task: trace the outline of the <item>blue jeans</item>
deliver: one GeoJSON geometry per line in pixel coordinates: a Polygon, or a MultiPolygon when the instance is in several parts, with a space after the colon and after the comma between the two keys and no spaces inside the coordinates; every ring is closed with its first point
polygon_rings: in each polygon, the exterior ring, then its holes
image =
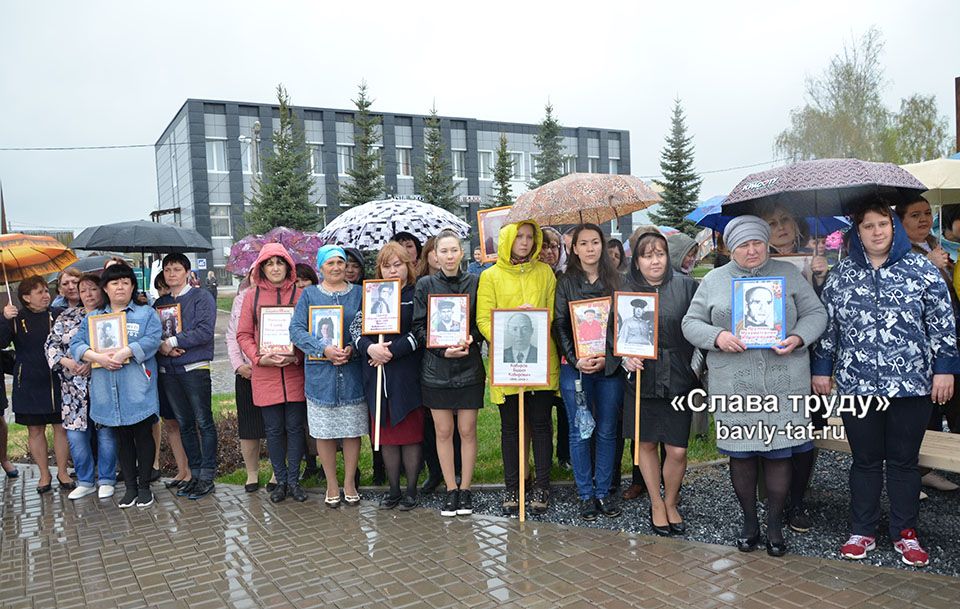
{"type": "Polygon", "coordinates": [[[582,441],[576,419],[577,406],[575,396],[575,381],[581,377],[580,372],[568,364],[562,364],[560,372],[560,390],[565,406],[569,423],[570,458],[580,499],[604,498],[608,495],[614,471],[619,471],[614,462],[618,438],[617,424],[623,400],[623,380],[621,375],[607,377],[601,372],[582,375],[582,384],[587,402],[596,423],[594,434],[596,464],[592,463],[590,438],[582,441]]]}
{"type": "Polygon", "coordinates": [[[115,485],[116,481],[117,453],[117,442],[114,429],[109,427],[101,427],[97,429],[94,421],[88,421],[87,430],[66,430],[70,454],[74,463],[78,486],[94,488],[94,457],[91,444],[94,432],[97,439],[97,479],[100,485],[115,485]]]}
{"type": "Polygon", "coordinates": [[[217,444],[217,432],[212,413],[210,370],[200,369],[180,374],[159,373],[159,390],[164,393],[173,410],[180,429],[181,440],[188,459],[192,477],[204,480],[213,480],[216,470],[217,444]]]}
{"type": "Polygon", "coordinates": [[[288,402],[266,407],[259,407],[263,418],[268,451],[272,467],[278,483],[285,483],[291,486],[299,484],[300,463],[305,449],[306,402],[288,402]]]}

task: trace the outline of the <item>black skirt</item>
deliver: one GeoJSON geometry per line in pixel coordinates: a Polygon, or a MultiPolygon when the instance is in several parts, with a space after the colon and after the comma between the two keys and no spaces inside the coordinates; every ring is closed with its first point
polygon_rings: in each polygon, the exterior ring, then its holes
{"type": "Polygon", "coordinates": [[[15,423],[26,426],[38,426],[50,424],[62,424],[62,415],[59,411],[55,413],[32,414],[34,413],[15,413],[15,423]]]}
{"type": "Polygon", "coordinates": [[[259,440],[265,438],[264,425],[261,410],[254,405],[251,381],[238,374],[235,378],[235,399],[237,407],[238,435],[241,440],[259,440]]]}
{"type": "Polygon", "coordinates": [[[422,402],[425,407],[438,410],[474,410],[482,408],[484,400],[485,382],[459,388],[435,388],[421,385],[422,402]]]}
{"type": "MultiPolygon", "coordinates": [[[[692,416],[690,411],[676,412],[670,404],[670,400],[662,398],[641,398],[640,407],[640,441],[662,443],[667,445],[686,448],[688,444],[692,416]]],[[[632,439],[634,435],[634,398],[628,391],[629,399],[624,399],[623,418],[623,437],[632,439]]]]}

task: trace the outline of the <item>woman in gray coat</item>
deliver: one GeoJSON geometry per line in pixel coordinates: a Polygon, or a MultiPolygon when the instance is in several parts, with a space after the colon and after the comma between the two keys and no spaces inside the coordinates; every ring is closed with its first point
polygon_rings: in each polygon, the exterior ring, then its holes
{"type": "Polygon", "coordinates": [[[809,421],[801,408],[794,410],[788,396],[810,394],[811,382],[808,349],[826,328],[826,311],[810,285],[795,266],[787,262],[769,259],[770,226],[756,216],[741,216],[728,223],[723,237],[731,253],[731,262],[706,274],[682,322],[683,334],[694,346],[708,351],[706,360],[710,373],[709,389],[712,396],[726,396],[726,403],[719,404],[715,413],[719,451],[730,457],[731,480],[743,513],[744,525],[737,542],[738,550],[749,552],[758,546],[760,534],[756,502],[756,484],[761,459],[767,493],[767,553],[773,556],[782,556],[787,551],[782,531],[783,512],[791,481],[791,458],[794,453],[812,450],[813,444],[806,431],[809,421]],[[782,277],[785,281],[784,301],[786,338],[777,346],[767,349],[750,349],[732,333],[732,279],[742,277],[782,277]],[[745,408],[736,408],[730,396],[757,396],[768,401],[762,412],[745,412],[745,408]]]}

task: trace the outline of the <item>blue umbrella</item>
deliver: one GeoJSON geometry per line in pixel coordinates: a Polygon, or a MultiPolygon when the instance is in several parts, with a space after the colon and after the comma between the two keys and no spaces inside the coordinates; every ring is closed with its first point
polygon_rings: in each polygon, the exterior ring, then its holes
{"type": "MultiPolygon", "coordinates": [[[[725,196],[715,196],[700,204],[697,208],[685,217],[686,220],[691,221],[700,226],[712,229],[719,232],[723,231],[725,227],[735,216],[721,215],[721,206],[725,199],[725,196]]],[[[811,234],[826,235],[839,230],[844,230],[851,225],[844,217],[827,216],[819,218],[805,218],[811,234]]]]}

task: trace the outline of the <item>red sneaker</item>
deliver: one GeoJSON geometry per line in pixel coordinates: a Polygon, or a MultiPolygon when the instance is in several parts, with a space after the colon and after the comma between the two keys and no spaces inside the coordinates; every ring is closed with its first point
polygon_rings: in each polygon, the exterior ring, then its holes
{"type": "Polygon", "coordinates": [[[907,565],[917,567],[921,567],[926,566],[929,562],[929,554],[923,549],[918,540],[914,529],[906,529],[900,532],[901,539],[894,543],[894,547],[899,554],[900,552],[902,562],[907,565]]]}
{"type": "Polygon", "coordinates": [[[875,537],[870,536],[852,535],[842,547],[840,551],[842,557],[850,559],[857,560],[865,558],[868,552],[875,549],[875,537]]]}

